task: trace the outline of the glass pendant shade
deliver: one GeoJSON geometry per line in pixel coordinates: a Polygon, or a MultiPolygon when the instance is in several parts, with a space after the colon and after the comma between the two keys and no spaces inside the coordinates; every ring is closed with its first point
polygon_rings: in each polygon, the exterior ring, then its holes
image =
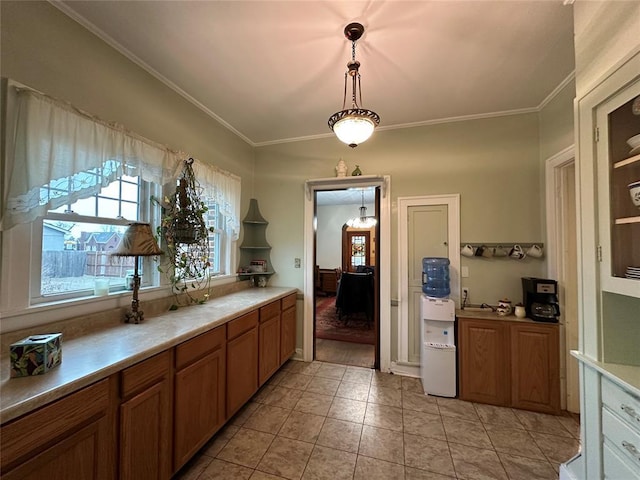
{"type": "Polygon", "coordinates": [[[375,126],[372,120],[365,116],[360,115],[355,112],[344,117],[333,125],[333,130],[339,140],[348,145],[355,146],[367,140],[373,133],[375,126]]]}

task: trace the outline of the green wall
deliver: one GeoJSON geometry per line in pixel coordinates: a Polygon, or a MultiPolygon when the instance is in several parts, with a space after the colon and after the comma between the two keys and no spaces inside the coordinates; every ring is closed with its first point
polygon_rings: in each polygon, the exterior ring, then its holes
{"type": "MultiPolygon", "coordinates": [[[[543,242],[541,231],[541,202],[537,114],[527,114],[378,132],[367,142],[352,150],[331,137],[323,139],[260,147],[256,149],[256,193],[261,202],[261,209],[270,222],[268,234],[270,243],[274,246],[272,257],[277,274],[272,281],[277,284],[303,287],[303,270],[293,268],[293,257],[302,257],[303,223],[303,187],[305,179],[333,177],[335,165],[341,156],[350,167],[358,163],[364,174],[383,174],[391,176],[392,217],[391,222],[391,298],[398,298],[397,197],[460,193],[461,197],[461,242],[543,242]]],[[[469,268],[470,277],[461,281],[471,289],[474,301],[495,303],[505,296],[517,301],[521,298],[520,276],[539,275],[544,271],[544,261],[528,258],[523,261],[472,259],[463,258],[462,265],[469,268]]]]}
{"type": "Polygon", "coordinates": [[[243,210],[247,208],[253,167],[253,151],[252,147],[172,90],[47,2],[17,2],[0,1],[2,75],[68,102],[105,120],[121,123],[128,129],[157,142],[188,153],[202,161],[214,164],[241,177],[243,189],[243,210]]]}

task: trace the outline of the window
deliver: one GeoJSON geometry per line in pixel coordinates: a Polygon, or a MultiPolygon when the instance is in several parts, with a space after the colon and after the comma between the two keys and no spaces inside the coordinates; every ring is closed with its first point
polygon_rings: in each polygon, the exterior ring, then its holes
{"type": "MultiPolygon", "coordinates": [[[[6,85],[6,152],[2,160],[3,197],[0,227],[2,231],[0,309],[3,327],[9,331],[22,328],[24,323],[37,325],[122,305],[116,296],[95,303],[91,301],[97,277],[109,277],[110,292],[125,289],[125,277],[133,267],[132,258],[106,256],[132,220],[160,224],[160,208],[150,198],[164,198],[163,186],[175,182],[175,169],[189,156],[129,131],[121,125],[103,121],[66,103],[9,80],[6,85]]],[[[193,165],[198,179],[214,201],[209,222],[218,227],[210,239],[212,274],[220,276],[232,272],[234,250],[231,245],[238,237],[241,178],[196,159],[193,165]]],[[[165,284],[164,276],[159,274],[153,259],[144,257],[138,264],[144,286],[165,284]]],[[[168,292],[157,290],[143,293],[148,298],[160,298],[168,292]]]]}
{"type": "Polygon", "coordinates": [[[207,217],[207,227],[213,227],[214,231],[209,234],[209,252],[210,272],[212,276],[222,275],[228,273],[228,269],[225,260],[227,248],[226,241],[227,234],[224,229],[226,222],[224,215],[221,212],[219,207],[211,198],[207,203],[208,208],[207,217]]]}
{"type": "MultiPolygon", "coordinates": [[[[149,221],[150,203],[143,200],[150,197],[151,183],[141,181],[139,177],[123,176],[93,195],[48,211],[41,223],[42,240],[39,250],[39,275],[32,279],[31,296],[33,301],[50,301],[92,295],[97,278],[108,280],[110,292],[128,288],[127,275],[133,273],[135,259],[131,257],[118,257],[110,255],[117,247],[128,224],[133,221],[149,221]]],[[[139,266],[143,286],[153,284],[152,274],[144,274],[152,271],[151,259],[141,257],[139,266]]],[[[42,189],[47,198],[57,194],[65,196],[64,187],[72,182],[71,176],[68,181],[57,181],[55,188],[50,184],[42,189]]],[[[85,183],[100,183],[99,172],[84,172],[73,176],[73,181],[81,181],[85,183]]]]}

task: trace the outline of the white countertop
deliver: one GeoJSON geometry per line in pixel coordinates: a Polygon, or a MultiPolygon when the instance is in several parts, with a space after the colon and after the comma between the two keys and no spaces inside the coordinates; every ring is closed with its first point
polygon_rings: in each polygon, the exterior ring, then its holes
{"type": "Polygon", "coordinates": [[[194,337],[239,316],[292,293],[296,293],[297,289],[280,287],[248,289],[211,299],[205,304],[186,307],[148,318],[142,324],[129,324],[119,323],[90,332],[80,337],[62,341],[62,364],[47,373],[30,377],[10,378],[10,361],[8,355],[4,356],[0,364],[0,423],[6,422],[104,378],[194,337]]]}
{"type": "Polygon", "coordinates": [[[613,381],[631,393],[640,398],[640,366],[625,365],[602,362],[594,360],[580,352],[572,350],[570,354],[580,361],[604,374],[613,381]]]}

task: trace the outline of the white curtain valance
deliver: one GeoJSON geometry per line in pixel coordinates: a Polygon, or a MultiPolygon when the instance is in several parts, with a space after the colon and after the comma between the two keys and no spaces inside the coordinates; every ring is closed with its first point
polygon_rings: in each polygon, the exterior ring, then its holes
{"type": "MultiPolygon", "coordinates": [[[[7,152],[5,171],[7,179],[0,230],[7,230],[20,223],[30,223],[48,211],[93,195],[122,175],[139,176],[144,180],[162,185],[174,183],[184,160],[188,155],[156,143],[127,130],[120,124],[107,122],[63,102],[27,88],[15,88],[15,114],[12,118],[15,123],[12,152],[7,152]]],[[[198,161],[197,177],[203,188],[218,201],[233,225],[228,226],[237,234],[239,219],[240,187],[239,177],[198,161]]]]}
{"type": "Polygon", "coordinates": [[[192,165],[195,176],[199,183],[204,189],[204,195],[209,198],[212,198],[224,216],[226,221],[225,230],[230,235],[232,240],[237,240],[239,236],[240,225],[241,182],[239,177],[212,166],[203,163],[196,159],[192,165]]]}

